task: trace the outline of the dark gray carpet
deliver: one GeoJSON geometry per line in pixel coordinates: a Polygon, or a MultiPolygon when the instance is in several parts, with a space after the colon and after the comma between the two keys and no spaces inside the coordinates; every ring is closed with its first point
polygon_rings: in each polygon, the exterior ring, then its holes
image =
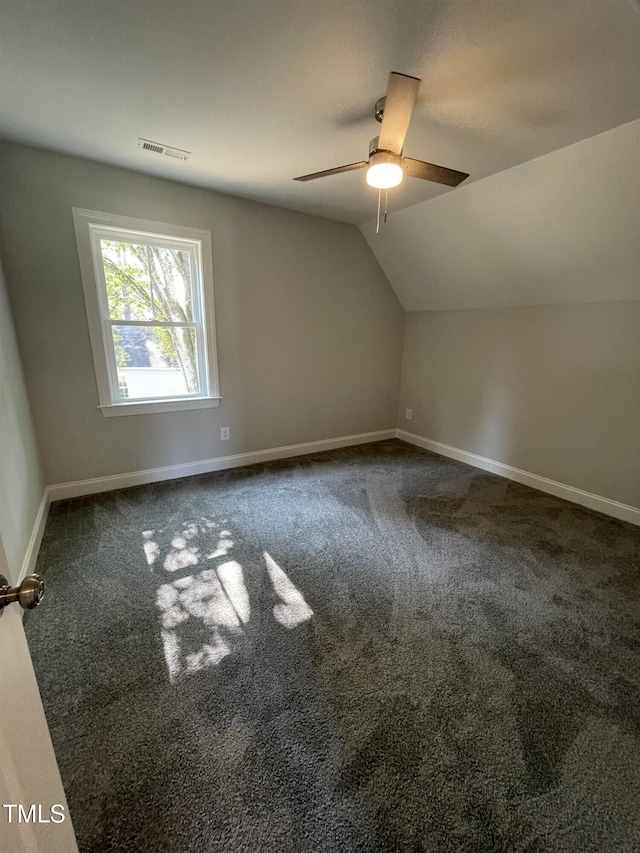
{"type": "Polygon", "coordinates": [[[396,441],[387,442],[57,503],[51,509],[38,565],[48,584],[46,603],[26,620],[28,638],[81,850],[240,853],[299,853],[303,851],[640,851],[640,529],[396,441]]]}

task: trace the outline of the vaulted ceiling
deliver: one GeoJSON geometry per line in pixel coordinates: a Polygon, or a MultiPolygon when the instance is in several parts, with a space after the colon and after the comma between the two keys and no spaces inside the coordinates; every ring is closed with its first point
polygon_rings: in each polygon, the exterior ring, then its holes
{"type": "Polygon", "coordinates": [[[365,223],[362,231],[406,311],[447,310],[577,303],[640,299],[640,245],[638,224],[640,220],[640,119],[467,185],[461,185],[456,191],[393,214],[376,234],[375,223],[365,223]]]}
{"type": "MultiPolygon", "coordinates": [[[[372,218],[377,198],[360,171],[303,184],[293,182],[293,176],[367,158],[369,140],[380,128],[372,116],[374,101],[385,91],[389,70],[422,77],[419,99],[405,145],[405,154],[471,173],[466,185],[640,117],[640,12],[634,0],[361,0],[209,0],[81,0],[0,0],[0,134],[3,138],[58,150],[314,214],[360,224],[372,218]],[[186,163],[139,150],[138,136],[194,152],[186,163]]],[[[408,178],[390,197],[391,210],[403,209],[455,190],[408,178]]]]}

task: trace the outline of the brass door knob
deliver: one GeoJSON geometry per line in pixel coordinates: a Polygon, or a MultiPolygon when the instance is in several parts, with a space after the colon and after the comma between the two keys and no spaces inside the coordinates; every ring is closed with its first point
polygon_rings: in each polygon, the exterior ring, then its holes
{"type": "Polygon", "coordinates": [[[38,574],[33,574],[25,577],[18,587],[10,587],[8,581],[4,576],[0,575],[0,614],[5,606],[14,602],[18,602],[23,609],[32,609],[39,605],[44,597],[45,587],[44,581],[38,574]]]}

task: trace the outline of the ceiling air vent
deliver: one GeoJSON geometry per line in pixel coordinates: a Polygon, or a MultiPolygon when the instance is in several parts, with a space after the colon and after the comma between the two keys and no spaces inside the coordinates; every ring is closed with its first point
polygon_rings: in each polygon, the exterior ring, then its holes
{"type": "Polygon", "coordinates": [[[175,159],[186,160],[190,157],[191,152],[184,150],[167,146],[161,143],[142,138],[138,138],[138,147],[150,152],[174,158],[175,159]]]}

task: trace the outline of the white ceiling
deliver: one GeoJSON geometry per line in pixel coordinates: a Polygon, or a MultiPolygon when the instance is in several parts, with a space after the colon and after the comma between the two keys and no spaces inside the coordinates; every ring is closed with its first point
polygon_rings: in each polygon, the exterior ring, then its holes
{"type": "MultiPolygon", "coordinates": [[[[361,224],[375,213],[375,192],[366,185],[363,171],[302,184],[292,182],[295,176],[367,158],[368,143],[380,127],[371,116],[374,100],[384,92],[391,69],[423,78],[422,88],[404,149],[407,155],[469,172],[474,181],[640,117],[640,14],[634,0],[398,0],[208,0],[0,0],[0,134],[3,138],[67,152],[297,210],[361,224]],[[187,163],[139,151],[138,135],[194,152],[187,163]]],[[[391,209],[405,208],[452,190],[409,178],[390,198],[391,209]]]]}

